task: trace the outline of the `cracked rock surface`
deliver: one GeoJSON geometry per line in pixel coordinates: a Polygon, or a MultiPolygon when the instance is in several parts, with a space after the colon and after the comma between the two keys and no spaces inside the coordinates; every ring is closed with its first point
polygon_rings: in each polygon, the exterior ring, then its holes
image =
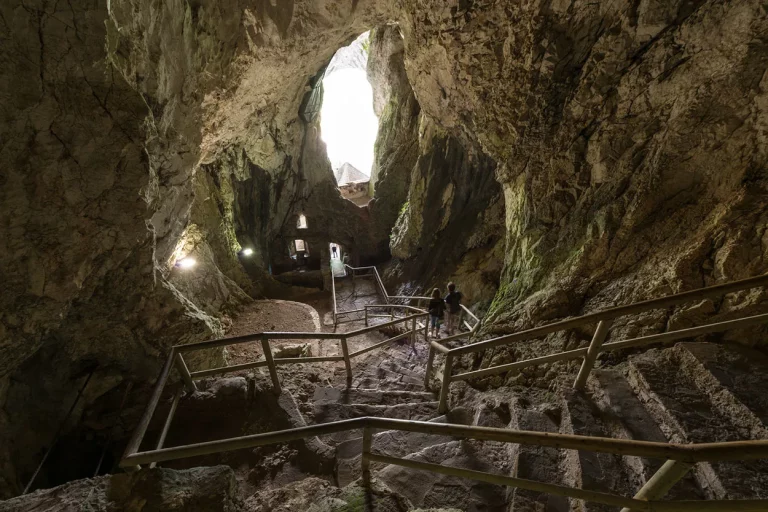
{"type": "MultiPolygon", "coordinates": [[[[715,1],[507,2],[492,0],[280,0],[54,2],[50,0],[5,0],[0,9],[0,272],[4,292],[0,297],[0,497],[15,495],[23,488],[88,375],[92,377],[69,423],[76,423],[88,405],[128,382],[149,387],[172,345],[220,337],[231,318],[257,298],[291,292],[269,272],[291,265],[287,244],[302,238],[312,249],[311,261],[328,287],[329,241],[352,249],[354,264],[382,263],[393,256],[386,283],[408,294],[454,279],[472,306],[485,313],[482,336],[499,334],[598,309],[768,272],[768,77],[768,17],[760,0],[715,1]],[[363,209],[343,199],[336,188],[315,115],[306,108],[321,73],[337,49],[371,29],[369,72],[381,125],[374,167],[374,200],[363,209]],[[193,253],[199,263],[192,274],[173,266],[179,254],[193,253]],[[307,213],[309,229],[296,227],[298,213],[307,213]],[[253,250],[252,259],[241,258],[244,246],[253,250]]],[[[639,336],[703,320],[725,320],[765,310],[766,290],[759,289],[616,322],[612,335],[639,336]]],[[[562,333],[491,357],[507,362],[551,348],[584,346],[589,332],[562,333]]],[[[766,327],[724,333],[724,340],[765,349],[766,327]]],[[[201,369],[222,363],[221,351],[208,351],[189,363],[201,369]]],[[[557,367],[516,379],[527,382],[568,369],[557,367]]]]}

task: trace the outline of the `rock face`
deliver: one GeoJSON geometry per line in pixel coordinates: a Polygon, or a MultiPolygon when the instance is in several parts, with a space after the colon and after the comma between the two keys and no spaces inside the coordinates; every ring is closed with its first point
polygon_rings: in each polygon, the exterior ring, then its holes
{"type": "Polygon", "coordinates": [[[51,489],[40,491],[11,500],[0,503],[0,512],[51,511],[73,512],[85,509],[102,512],[121,511],[170,511],[233,512],[242,510],[237,494],[237,486],[232,469],[226,466],[216,466],[179,471],[159,468],[132,474],[121,474],[76,481],[51,489]]]}
{"type": "MultiPolygon", "coordinates": [[[[8,0],[0,8],[0,99],[0,272],[5,286],[0,305],[0,496],[16,494],[35,466],[86,376],[94,374],[73,422],[88,404],[126,380],[149,383],[171,345],[222,335],[222,323],[250,298],[282,290],[269,271],[293,266],[288,247],[298,238],[310,246],[309,266],[328,276],[328,242],[340,243],[358,264],[396,258],[389,278],[414,289],[454,278],[472,302],[494,300],[485,319],[486,333],[499,333],[597,308],[761,273],[768,270],[768,174],[766,170],[768,19],[758,0],[534,3],[425,0],[286,1],[158,2],[123,0],[85,4],[8,0]],[[309,100],[335,50],[372,28],[370,73],[382,128],[376,150],[372,204],[362,209],[339,196],[309,100]],[[172,266],[183,252],[199,261],[193,273],[172,266]],[[309,217],[307,230],[295,225],[300,212],[309,217]],[[254,250],[250,260],[238,253],[242,247],[254,250]]],[[[763,289],[674,312],[662,312],[622,329],[648,331],[701,315],[722,318],[766,303],[763,289]]],[[[764,330],[726,335],[749,344],[764,344],[764,330]]],[[[194,361],[195,368],[217,363],[219,352],[194,361]]]]}
{"type": "MultiPolygon", "coordinates": [[[[0,320],[0,458],[3,462],[0,496],[15,495],[30,476],[86,376],[95,372],[70,422],[76,422],[84,407],[125,379],[145,382],[153,379],[170,345],[221,336],[221,322],[256,295],[278,292],[281,286],[267,276],[272,252],[286,255],[295,215],[306,207],[318,241],[314,252],[320,265],[330,239],[370,256],[383,244],[371,242],[365,223],[366,212],[340,198],[314,124],[308,127],[297,117],[307,82],[344,42],[365,31],[380,16],[372,5],[328,10],[318,3],[273,7],[261,2],[243,9],[233,4],[204,7],[180,3],[153,6],[141,1],[72,6],[43,2],[6,2],[2,7],[2,84],[2,207],[0,271],[5,284],[0,320]],[[182,252],[198,260],[194,271],[187,272],[172,265],[182,252]],[[297,41],[314,56],[293,60],[296,70],[284,67],[286,55],[300,52],[297,41]],[[253,248],[255,257],[241,264],[240,247],[253,248]],[[248,55],[251,65],[234,71],[235,59],[248,55]],[[25,443],[11,443],[23,434],[25,443]]],[[[198,368],[222,362],[215,352],[192,364],[198,368]]]]}
{"type": "MultiPolygon", "coordinates": [[[[426,1],[413,3],[418,11],[401,24],[406,44],[406,68],[424,113],[451,130],[471,130],[486,152],[498,163],[496,175],[505,196],[506,258],[500,291],[487,322],[497,332],[588,309],[766,272],[766,157],[764,139],[765,114],[765,39],[768,23],[759,2],[743,1],[725,5],[700,2],[534,4],[508,5],[476,2],[465,4],[426,1]]],[[[748,302],[763,300],[753,295],[748,302]]]]}
{"type": "Polygon", "coordinates": [[[501,233],[504,206],[501,200],[501,189],[493,176],[495,163],[470,143],[447,134],[426,117],[420,128],[420,154],[412,173],[407,205],[401,212],[391,238],[392,255],[399,262],[392,273],[400,279],[415,280],[427,290],[438,285],[444,292],[447,281],[453,276],[468,303],[491,299],[497,289],[503,255],[504,238],[501,233]]]}

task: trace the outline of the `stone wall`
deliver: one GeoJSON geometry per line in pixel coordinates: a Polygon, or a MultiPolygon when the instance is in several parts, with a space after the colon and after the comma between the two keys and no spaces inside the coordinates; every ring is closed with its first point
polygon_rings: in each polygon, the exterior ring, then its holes
{"type": "MultiPolygon", "coordinates": [[[[508,4],[503,2],[442,2],[438,0],[413,2],[414,10],[400,23],[406,42],[406,68],[424,113],[449,130],[468,132],[498,164],[496,176],[504,192],[507,246],[501,287],[485,326],[489,332],[499,333],[583,311],[759,274],[768,270],[766,234],[766,82],[768,21],[760,2],[593,2],[508,4]]],[[[754,292],[715,306],[725,316],[741,304],[765,301],[765,292],[754,292]]]]}
{"type": "Polygon", "coordinates": [[[391,248],[395,263],[387,275],[388,279],[400,283],[409,292],[424,295],[436,286],[445,292],[448,280],[454,280],[469,305],[492,299],[497,289],[504,256],[503,216],[504,207],[501,197],[501,190],[494,176],[495,163],[470,142],[450,135],[427,118],[423,118],[420,133],[420,154],[411,174],[408,198],[392,233],[391,248]]]}
{"type": "MultiPolygon", "coordinates": [[[[474,301],[496,297],[486,318],[486,334],[500,333],[601,307],[758,274],[768,270],[768,177],[766,171],[768,20],[759,1],[533,2],[415,0],[374,2],[224,0],[219,2],[112,0],[107,4],[8,0],[1,6],[0,84],[0,274],[4,278],[0,314],[0,494],[18,492],[86,374],[95,371],[84,405],[125,379],[150,382],[170,345],[221,335],[223,321],[251,296],[269,293],[268,261],[276,247],[296,237],[321,247],[320,264],[327,269],[327,242],[339,242],[360,260],[396,256],[391,279],[415,288],[455,279],[474,301]],[[300,105],[336,49],[374,26],[370,74],[381,125],[372,179],[375,200],[363,209],[340,198],[315,121],[299,118],[300,105]],[[181,273],[171,265],[179,250],[195,251],[200,262],[195,273],[181,273]],[[310,230],[297,235],[294,216],[308,214],[310,230]],[[245,263],[237,252],[252,245],[254,258],[245,263]]],[[[705,305],[704,310],[723,318],[765,302],[764,290],[705,305]]],[[[642,328],[656,331],[685,310],[659,313],[642,328]]],[[[746,344],[764,341],[763,331],[731,335],[746,344]]],[[[215,363],[216,354],[194,364],[215,363]]]]}

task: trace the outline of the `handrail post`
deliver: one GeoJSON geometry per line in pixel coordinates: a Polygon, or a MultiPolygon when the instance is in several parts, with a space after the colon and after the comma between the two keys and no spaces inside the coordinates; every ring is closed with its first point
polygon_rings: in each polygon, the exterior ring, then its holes
{"type": "MultiPolygon", "coordinates": [[[[175,358],[176,349],[172,348],[168,357],[153,388],[152,394],[142,416],[127,445],[124,452],[123,459],[138,452],[152,417],[159,402],[175,358]]],[[[126,471],[134,471],[140,469],[140,466],[132,466],[126,471]]]]}
{"type": "Polygon", "coordinates": [[[334,329],[335,331],[337,324],[337,306],[336,299],[335,282],[335,278],[332,265],[331,267],[332,287],[333,317],[334,329]]]}
{"type": "Polygon", "coordinates": [[[372,429],[366,426],[363,430],[363,439],[362,450],[361,465],[363,485],[366,490],[371,490],[371,485],[370,462],[369,456],[371,452],[372,442],[372,429]]]}
{"type": "Polygon", "coordinates": [[[415,314],[412,319],[411,333],[410,336],[411,344],[414,350],[415,350],[416,344],[416,335],[417,325],[416,320],[417,316],[415,314]]]}
{"type": "Polygon", "coordinates": [[[448,412],[448,395],[451,378],[453,361],[453,356],[450,352],[446,354],[441,389],[439,399],[439,404],[438,411],[440,414],[444,414],[448,412]]]}
{"type": "Polygon", "coordinates": [[[343,334],[340,339],[342,352],[345,364],[346,374],[347,388],[351,387],[352,383],[352,374],[351,365],[348,348],[347,341],[347,337],[343,334]]]}
{"type": "Polygon", "coordinates": [[[364,306],[365,314],[365,326],[367,327],[369,326],[368,311],[369,309],[367,305],[364,306]]]}
{"type": "MultiPolygon", "coordinates": [[[[162,449],[176,411],[182,392],[183,386],[177,386],[169,412],[155,448],[157,450],[162,449]]],[[[148,468],[152,468],[156,467],[157,462],[151,462],[148,468]]]]}
{"type": "Polygon", "coordinates": [[[175,360],[175,364],[181,376],[184,381],[187,388],[191,393],[197,391],[196,385],[192,379],[190,373],[186,364],[180,352],[176,352],[175,360]]]}
{"type": "Polygon", "coordinates": [[[600,352],[603,343],[606,338],[613,320],[604,320],[599,322],[596,329],[586,355],[585,356],[581,367],[575,382],[573,388],[577,390],[583,390],[586,384],[589,375],[600,352]]]}
{"type": "MultiPolygon", "coordinates": [[[[657,500],[665,496],[670,489],[681,479],[686,475],[693,466],[692,464],[673,460],[667,460],[645,484],[637,493],[633,498],[648,501],[657,500]]],[[[637,509],[623,508],[620,512],[631,512],[637,509]]]]}
{"type": "Polygon", "coordinates": [[[273,384],[274,392],[279,395],[281,392],[281,386],[276,369],[268,337],[263,337],[261,341],[263,350],[269,371],[271,379],[273,384]]]}
{"type": "Polygon", "coordinates": [[[429,387],[434,359],[435,355],[435,350],[427,339],[427,343],[429,350],[426,365],[424,384],[424,387],[429,391],[429,387]]]}

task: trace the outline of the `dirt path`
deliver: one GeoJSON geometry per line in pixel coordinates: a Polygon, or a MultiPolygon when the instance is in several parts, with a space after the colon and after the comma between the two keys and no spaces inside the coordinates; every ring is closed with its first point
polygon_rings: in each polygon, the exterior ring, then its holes
{"type": "MultiPolygon", "coordinates": [[[[318,313],[313,307],[299,302],[279,300],[259,300],[250,305],[236,317],[227,333],[228,337],[240,336],[254,333],[265,332],[319,332],[321,327],[318,313]]],[[[234,365],[256,361],[261,358],[262,352],[260,343],[256,342],[227,346],[227,364],[234,365]]],[[[285,340],[275,343],[276,347],[282,345],[299,343],[295,341],[285,340]]]]}

